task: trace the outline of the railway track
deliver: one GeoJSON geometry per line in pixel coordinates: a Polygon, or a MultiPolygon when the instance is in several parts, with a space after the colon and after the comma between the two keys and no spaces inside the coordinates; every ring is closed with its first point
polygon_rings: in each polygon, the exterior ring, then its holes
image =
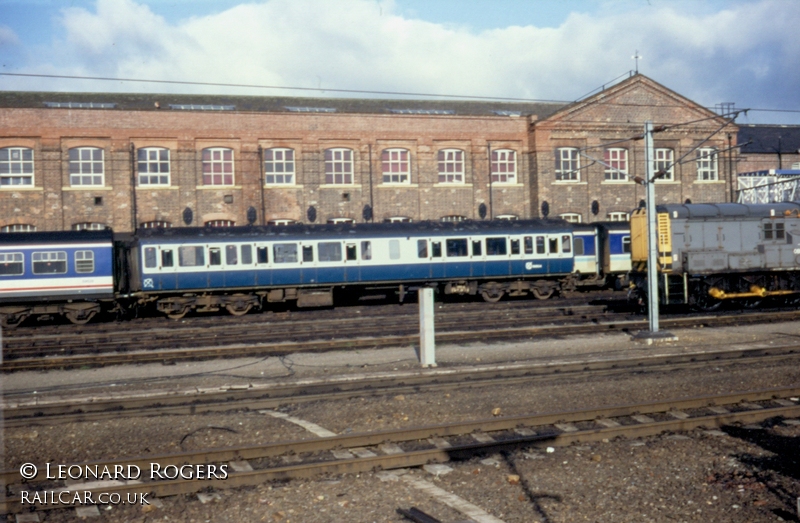
{"type": "MultiPolygon", "coordinates": [[[[668,431],[685,431],[701,427],[714,428],[736,423],[754,423],[777,417],[800,417],[800,387],[743,392],[582,410],[476,420],[403,429],[317,438],[252,446],[123,458],[77,465],[94,468],[136,465],[144,473],[134,481],[87,482],[68,485],[54,483],[40,476],[23,483],[18,470],[5,470],[0,475],[7,486],[5,497],[0,500],[0,512],[13,513],[23,509],[20,501],[23,491],[30,493],[45,489],[118,494],[149,493],[156,497],[193,493],[212,488],[231,488],[258,484],[271,481],[313,477],[322,474],[341,474],[419,466],[427,463],[469,458],[475,454],[511,448],[566,445],[581,441],[594,441],[619,437],[645,437],[668,431]],[[153,479],[149,473],[156,465],[161,470],[180,465],[214,464],[218,469],[224,465],[228,471],[226,479],[153,479]]],[[[70,505],[39,503],[37,509],[63,508],[70,505]]]]}
{"type": "Polygon", "coordinates": [[[664,372],[706,366],[711,362],[716,366],[796,360],[800,355],[800,346],[791,344],[783,346],[737,348],[631,358],[627,357],[552,363],[531,363],[449,369],[430,369],[381,375],[349,376],[288,384],[275,384],[230,386],[199,390],[167,391],[116,396],[111,398],[95,395],[79,398],[46,401],[39,398],[17,402],[6,397],[3,406],[5,428],[95,421],[123,417],[200,414],[241,410],[255,411],[289,404],[348,399],[367,396],[388,396],[418,392],[445,391],[468,387],[488,387],[551,379],[565,380],[571,376],[610,375],[633,372],[664,372]]]}
{"type": "MultiPolygon", "coordinates": [[[[51,335],[30,341],[37,347],[24,348],[25,341],[13,337],[4,353],[3,371],[39,370],[127,364],[159,363],[218,358],[278,356],[299,352],[315,352],[413,345],[418,342],[418,328],[415,314],[399,316],[361,317],[345,322],[340,319],[293,321],[282,334],[280,323],[249,323],[246,328],[225,325],[219,329],[167,328],[147,336],[148,348],[141,347],[144,333],[111,335],[103,334],[111,340],[108,345],[91,338],[80,338],[87,346],[79,348],[80,342],[61,335],[51,335]],[[60,347],[62,337],[64,343],[71,344],[72,348],[60,347]],[[164,335],[163,343],[156,343],[156,337],[164,335]],[[121,345],[118,338],[124,335],[126,341],[121,345]],[[265,338],[275,338],[275,342],[265,342],[265,338]],[[43,347],[48,340],[51,344],[43,347]]],[[[647,321],[643,317],[610,312],[603,306],[585,306],[540,308],[535,316],[522,305],[511,309],[488,312],[484,309],[438,315],[436,322],[436,339],[438,343],[468,343],[478,340],[485,342],[526,339],[538,337],[637,331],[647,328],[647,321]]],[[[704,315],[679,315],[662,317],[661,324],[664,329],[690,328],[700,325],[711,327],[789,321],[800,319],[800,310],[733,313],[714,316],[704,315]]]]}

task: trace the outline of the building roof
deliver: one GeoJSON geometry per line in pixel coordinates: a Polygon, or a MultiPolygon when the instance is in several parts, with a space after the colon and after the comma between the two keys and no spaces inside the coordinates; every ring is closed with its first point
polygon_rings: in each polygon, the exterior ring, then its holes
{"type": "Polygon", "coordinates": [[[392,99],[276,97],[174,94],[94,93],[0,91],[0,108],[83,108],[97,110],[176,111],[180,110],[201,111],[273,112],[396,114],[499,116],[535,116],[539,119],[547,117],[564,107],[565,103],[551,102],[454,101],[450,100],[408,100],[392,99]]]}
{"type": "Polygon", "coordinates": [[[739,125],[737,143],[744,144],[741,148],[741,154],[753,154],[762,153],[775,154],[779,153],[794,154],[800,153],[800,126],[786,125],[739,125]]]}

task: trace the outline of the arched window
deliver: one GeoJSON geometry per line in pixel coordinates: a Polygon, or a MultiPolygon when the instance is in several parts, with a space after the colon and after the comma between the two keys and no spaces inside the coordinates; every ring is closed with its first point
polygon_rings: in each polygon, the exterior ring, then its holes
{"type": "Polygon", "coordinates": [[[438,162],[438,183],[444,183],[463,184],[465,179],[464,152],[457,149],[443,149],[438,152],[437,158],[438,162]]]}
{"type": "Polygon", "coordinates": [[[140,228],[146,229],[155,228],[160,228],[164,229],[167,228],[171,228],[172,226],[170,222],[158,220],[153,220],[155,221],[144,222],[140,224],[140,228]]]}
{"type": "Polygon", "coordinates": [[[353,184],[354,177],[353,156],[353,152],[351,149],[339,148],[331,148],[324,151],[325,161],[325,184],[346,185],[353,184]]]}
{"type": "Polygon", "coordinates": [[[498,220],[515,221],[519,219],[517,215],[513,214],[503,214],[495,216],[497,217],[494,218],[498,220]]]}
{"type": "Polygon", "coordinates": [[[412,218],[404,216],[393,216],[384,219],[384,223],[409,223],[413,221],[412,218]]]}
{"type": "Polygon", "coordinates": [[[338,217],[336,218],[329,218],[327,221],[328,224],[351,224],[356,222],[353,218],[342,217],[338,217]]]}
{"type": "Polygon", "coordinates": [[[207,148],[202,151],[202,161],[203,185],[220,186],[225,186],[234,185],[234,157],[233,150],[228,148],[207,148]]]}
{"type": "Polygon", "coordinates": [[[615,221],[624,222],[629,221],[630,217],[629,218],[629,213],[625,212],[608,212],[608,221],[615,221]]]}
{"type": "Polygon", "coordinates": [[[441,219],[442,222],[459,222],[464,221],[467,219],[465,216],[457,215],[448,215],[446,216],[442,216],[441,219]]]}
{"type": "Polygon", "coordinates": [[[235,222],[231,220],[211,220],[204,223],[205,227],[231,227],[235,225],[235,222]]]}
{"type": "Polygon", "coordinates": [[[264,181],[266,185],[291,185],[295,183],[295,157],[293,149],[283,148],[271,148],[263,151],[265,180],[264,181]]]}
{"type": "Polygon", "coordinates": [[[77,186],[104,186],[104,150],[96,147],[77,147],[69,150],[69,163],[70,185],[74,187],[77,186]]]}
{"type": "Polygon", "coordinates": [[[387,183],[406,184],[410,183],[410,154],[408,150],[404,149],[384,149],[381,155],[383,183],[387,183]]]}
{"type": "Polygon", "coordinates": [[[72,225],[72,230],[78,231],[85,230],[104,230],[107,228],[106,224],[94,222],[79,222],[81,223],[76,223],[72,225]]]}
{"type": "Polygon", "coordinates": [[[140,186],[170,185],[170,150],[165,148],[150,147],[137,149],[137,160],[138,180],[140,186]]]}
{"type": "Polygon", "coordinates": [[[517,182],[516,173],[517,169],[516,152],[512,150],[504,149],[492,150],[491,157],[491,173],[493,183],[507,183],[511,184],[517,182]]]}
{"type": "Polygon", "coordinates": [[[36,226],[28,224],[14,224],[10,225],[7,225],[0,227],[0,232],[6,233],[21,232],[34,232],[37,230],[36,226]]]}
{"type": "Polygon", "coordinates": [[[0,187],[15,186],[33,186],[34,165],[33,160],[33,150],[29,148],[19,147],[9,147],[7,148],[0,148],[0,187]]]}
{"type": "Polygon", "coordinates": [[[568,222],[573,223],[581,223],[582,221],[582,215],[577,213],[564,213],[559,215],[560,218],[568,222]]]}

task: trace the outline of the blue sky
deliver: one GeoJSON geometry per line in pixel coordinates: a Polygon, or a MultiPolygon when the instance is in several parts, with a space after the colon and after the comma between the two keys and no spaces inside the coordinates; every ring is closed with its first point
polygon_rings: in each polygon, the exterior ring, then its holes
{"type": "MultiPolygon", "coordinates": [[[[251,0],[0,0],[0,73],[86,76],[316,88],[452,94],[570,101],[634,69],[633,53],[640,52],[639,71],[704,106],[733,101],[737,108],[768,109],[740,117],[739,122],[800,124],[800,111],[800,102],[800,41],[794,36],[800,23],[800,2],[793,0],[251,0]]],[[[0,76],[0,90],[168,92],[276,95],[345,96],[331,91],[304,91],[0,76]]]]}

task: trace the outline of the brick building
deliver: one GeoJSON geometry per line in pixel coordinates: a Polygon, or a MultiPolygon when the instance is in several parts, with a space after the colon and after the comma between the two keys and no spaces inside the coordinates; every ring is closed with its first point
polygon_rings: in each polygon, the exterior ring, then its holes
{"type": "Polygon", "coordinates": [[[643,142],[629,139],[642,133],[644,121],[673,126],[655,136],[656,168],[680,160],[657,185],[658,201],[730,201],[733,159],[729,148],[736,143],[736,129],[711,112],[640,74],[574,104],[294,98],[187,95],[0,92],[0,226],[4,230],[59,230],[109,227],[122,232],[136,227],[259,224],[284,221],[323,222],[333,220],[368,221],[560,216],[576,221],[621,219],[644,198],[643,188],[628,179],[644,173],[643,142]]]}

